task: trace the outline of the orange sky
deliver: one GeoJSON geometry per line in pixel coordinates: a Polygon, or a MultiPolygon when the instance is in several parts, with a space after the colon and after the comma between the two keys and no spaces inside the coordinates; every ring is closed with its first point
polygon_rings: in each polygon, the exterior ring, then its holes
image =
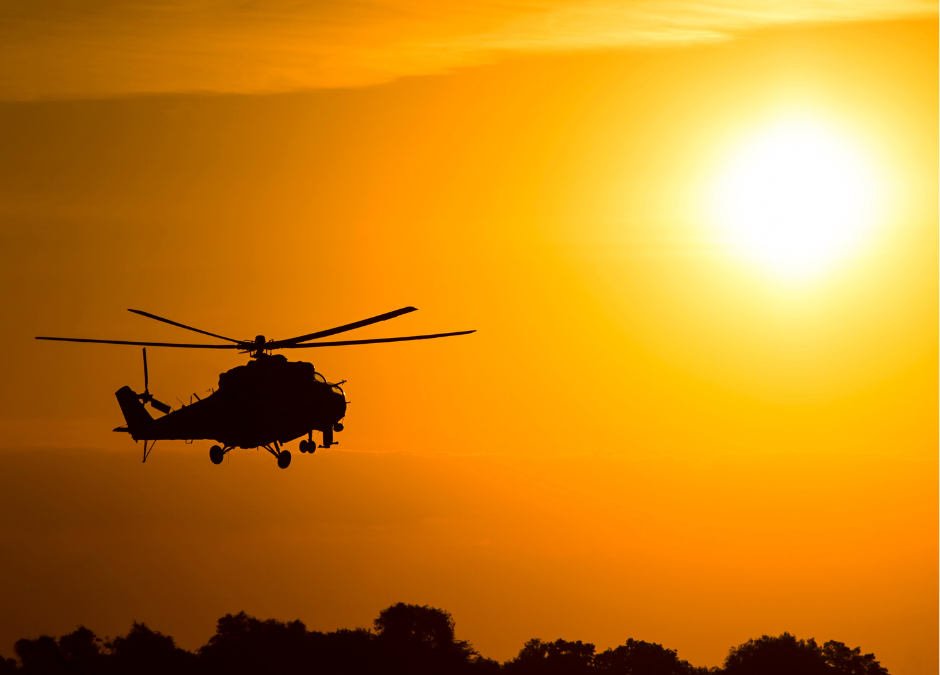
{"type": "Polygon", "coordinates": [[[937,5],[929,0],[855,0],[852,4],[830,0],[791,0],[786,3],[761,3],[750,0],[579,0],[530,0],[507,2],[484,0],[438,3],[425,0],[380,0],[340,2],[302,2],[277,0],[255,3],[226,0],[156,0],[144,3],[85,2],[78,4],[64,0],[34,0],[30,2],[0,1],[0,37],[5,58],[0,63],[0,93],[12,99],[101,96],[164,92],[270,93],[328,87],[353,87],[392,81],[406,75],[422,75],[504,60],[507,55],[599,50],[612,48],[689,45],[727,40],[745,31],[766,27],[934,17],[937,5]]]}
{"type": "MultiPolygon", "coordinates": [[[[853,14],[823,3],[795,3],[792,17],[766,14],[730,3],[464,5],[446,13],[382,2],[324,17],[277,12],[262,21],[195,3],[137,9],[161,15],[126,16],[108,4],[85,16],[53,3],[4,23],[2,43],[22,67],[0,58],[0,291],[7,329],[0,337],[7,358],[0,384],[0,594],[0,654],[10,655],[15,638],[70,631],[78,622],[113,636],[139,619],[195,648],[226,611],[303,621],[316,630],[367,624],[391,602],[430,603],[453,612],[460,636],[491,658],[508,659],[530,638],[586,640],[603,649],[633,637],[662,643],[697,665],[719,665],[729,647],[764,633],[835,639],[873,651],[892,673],[937,672],[938,66],[936,5],[858,2],[853,14]],[[128,437],[109,431],[122,422],[113,391],[143,384],[136,348],[36,343],[35,334],[180,341],[186,333],[125,312],[135,307],[229,336],[284,338],[407,306],[422,311],[355,334],[357,338],[477,328],[473,336],[430,342],[303,352],[331,379],[346,379],[351,403],[340,445],[279,470],[267,454],[236,450],[222,467],[209,463],[206,444],[160,443],[144,467],[128,437]],[[710,222],[703,198],[738,139],[782,116],[796,113],[826,121],[869,157],[886,196],[878,225],[857,249],[811,279],[784,280],[727,247],[710,222]]],[[[170,403],[216,386],[219,373],[244,361],[235,355],[154,349],[149,355],[152,393],[170,403]]]]}

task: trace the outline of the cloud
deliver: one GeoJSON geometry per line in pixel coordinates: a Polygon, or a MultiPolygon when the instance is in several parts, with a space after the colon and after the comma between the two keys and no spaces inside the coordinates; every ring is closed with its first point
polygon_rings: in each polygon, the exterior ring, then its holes
{"type": "Polygon", "coordinates": [[[786,2],[719,0],[712,2],[673,0],[526,0],[511,2],[472,0],[444,3],[409,0],[338,1],[162,0],[127,3],[110,0],[76,3],[59,0],[0,0],[0,98],[15,99],[124,96],[129,94],[183,92],[268,93],[332,87],[354,87],[387,82],[405,76],[446,72],[453,68],[496,61],[510,54],[647,47],[728,39],[743,31],[783,25],[878,20],[936,16],[936,3],[919,0],[797,0],[786,2]]]}

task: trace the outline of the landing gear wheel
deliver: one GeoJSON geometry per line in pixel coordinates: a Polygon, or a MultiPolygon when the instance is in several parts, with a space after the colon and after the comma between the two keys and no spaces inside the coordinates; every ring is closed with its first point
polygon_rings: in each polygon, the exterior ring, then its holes
{"type": "Polygon", "coordinates": [[[309,445],[307,440],[301,440],[299,445],[299,449],[301,453],[306,453],[310,450],[308,450],[308,445],[309,445]]]}
{"type": "Polygon", "coordinates": [[[209,454],[211,462],[217,465],[222,463],[224,457],[224,453],[223,448],[218,445],[215,445],[210,448],[209,454]]]}
{"type": "Polygon", "coordinates": [[[286,469],[290,465],[291,459],[291,454],[288,450],[284,450],[280,452],[277,458],[277,462],[278,466],[282,469],[286,469]]]}

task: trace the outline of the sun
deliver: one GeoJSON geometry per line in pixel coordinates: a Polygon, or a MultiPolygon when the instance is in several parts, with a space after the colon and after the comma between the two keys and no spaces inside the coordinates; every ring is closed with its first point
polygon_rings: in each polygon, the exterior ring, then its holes
{"type": "Polygon", "coordinates": [[[853,250],[873,225],[877,203],[877,185],[865,159],[851,143],[824,127],[804,120],[792,120],[772,125],[754,136],[733,155],[714,192],[715,216],[728,241],[762,267],[789,277],[814,276],[853,250]]]}

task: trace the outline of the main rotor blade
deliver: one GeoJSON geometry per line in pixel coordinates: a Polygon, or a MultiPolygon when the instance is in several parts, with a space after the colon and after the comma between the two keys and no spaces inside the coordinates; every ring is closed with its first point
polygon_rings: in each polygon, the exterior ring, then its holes
{"type": "Polygon", "coordinates": [[[325,330],[292,338],[270,342],[266,348],[273,349],[294,346],[298,343],[333,335],[391,319],[418,310],[410,306],[367,319],[325,330]]]}
{"type": "Polygon", "coordinates": [[[184,348],[223,349],[235,349],[244,348],[237,344],[228,345],[224,344],[219,345],[203,344],[170,343],[106,340],[69,338],[55,337],[36,337],[37,340],[59,341],[85,343],[93,343],[144,346],[184,348]]]}
{"type": "Polygon", "coordinates": [[[143,349],[143,362],[144,366],[145,386],[145,392],[149,392],[149,381],[148,372],[146,350],[145,346],[143,349]]]}
{"type": "Polygon", "coordinates": [[[286,345],[279,348],[309,348],[339,346],[384,343],[408,341],[432,339],[453,336],[464,335],[476,332],[475,330],[464,331],[438,334],[410,336],[389,338],[368,339],[347,341],[321,342],[286,345]]]}
{"type": "Polygon", "coordinates": [[[236,343],[241,341],[198,329],[161,317],[139,310],[131,309],[127,311],[140,315],[172,325],[220,339],[236,343]]]}

